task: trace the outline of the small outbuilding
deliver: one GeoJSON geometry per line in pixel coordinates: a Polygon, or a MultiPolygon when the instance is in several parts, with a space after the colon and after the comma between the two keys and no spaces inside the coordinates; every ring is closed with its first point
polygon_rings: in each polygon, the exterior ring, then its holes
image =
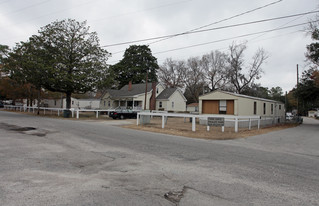
{"type": "Polygon", "coordinates": [[[192,104],[188,104],[187,107],[186,111],[189,112],[199,112],[199,103],[190,103],[192,104]]]}
{"type": "Polygon", "coordinates": [[[284,104],[280,102],[268,99],[261,98],[244,95],[225,91],[219,90],[215,90],[215,91],[205,94],[199,97],[199,114],[220,114],[224,115],[247,116],[252,116],[257,115],[255,116],[276,117],[285,117],[285,111],[284,104]]]}

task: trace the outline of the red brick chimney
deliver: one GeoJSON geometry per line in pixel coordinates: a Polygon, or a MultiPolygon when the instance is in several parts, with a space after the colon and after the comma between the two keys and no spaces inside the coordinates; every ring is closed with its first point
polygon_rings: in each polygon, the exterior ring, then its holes
{"type": "Polygon", "coordinates": [[[128,91],[131,91],[132,89],[132,81],[129,81],[128,87],[128,91]]]}
{"type": "Polygon", "coordinates": [[[150,110],[155,110],[156,108],[156,82],[152,82],[152,95],[150,99],[150,110]]]}

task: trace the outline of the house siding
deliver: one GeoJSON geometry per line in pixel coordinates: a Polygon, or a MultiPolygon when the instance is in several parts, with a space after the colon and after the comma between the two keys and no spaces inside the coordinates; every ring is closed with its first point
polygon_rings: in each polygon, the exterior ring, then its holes
{"type": "Polygon", "coordinates": [[[164,110],[171,111],[182,112],[186,111],[186,102],[181,94],[177,89],[169,98],[168,100],[160,100],[160,99],[156,101],[156,108],[157,110],[161,109],[159,106],[159,102],[162,102],[162,107],[164,110]],[[174,102],[174,109],[172,106],[172,102],[174,102]]]}
{"type": "Polygon", "coordinates": [[[204,95],[199,98],[199,112],[203,114],[203,101],[207,101],[214,100],[212,101],[227,100],[234,100],[234,115],[241,116],[251,116],[255,115],[264,116],[283,116],[285,115],[284,104],[282,103],[269,100],[256,99],[252,97],[242,97],[229,94],[218,91],[217,91],[204,95]],[[255,101],[257,106],[256,110],[256,114],[254,114],[254,103],[255,101]],[[264,102],[266,105],[266,111],[264,115],[264,112],[264,102]],[[273,114],[271,111],[271,105],[273,105],[273,114]],[[279,105],[281,105],[281,110],[279,110],[279,105]]]}

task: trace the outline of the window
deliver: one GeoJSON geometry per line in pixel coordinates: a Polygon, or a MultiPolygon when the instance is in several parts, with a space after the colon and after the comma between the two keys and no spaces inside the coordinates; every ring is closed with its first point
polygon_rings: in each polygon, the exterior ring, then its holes
{"type": "Polygon", "coordinates": [[[56,107],[57,102],[58,101],[54,100],[54,104],[56,107]]]}
{"type": "Polygon", "coordinates": [[[257,113],[257,102],[254,102],[254,109],[253,114],[256,115],[257,113]]]}
{"type": "Polygon", "coordinates": [[[74,105],[74,101],[72,101],[72,105],[74,105]]]}
{"type": "Polygon", "coordinates": [[[174,108],[174,102],[172,102],[172,108],[174,108]]]}
{"type": "Polygon", "coordinates": [[[159,88],[156,88],[156,92],[158,95],[159,91],[159,88]]]}
{"type": "Polygon", "coordinates": [[[159,108],[162,108],[162,102],[159,102],[159,108]]]}
{"type": "Polygon", "coordinates": [[[266,112],[266,103],[264,103],[263,106],[263,113],[265,116],[266,112]]]}
{"type": "Polygon", "coordinates": [[[271,114],[273,114],[274,110],[273,112],[274,107],[273,109],[273,104],[271,104],[271,114]]]}
{"type": "Polygon", "coordinates": [[[108,102],[108,107],[112,106],[111,105],[111,102],[109,100],[108,102]]]}
{"type": "Polygon", "coordinates": [[[281,110],[281,105],[279,105],[279,110],[281,110]]]}
{"type": "Polygon", "coordinates": [[[106,106],[106,101],[104,101],[104,106],[106,106]]]}
{"type": "Polygon", "coordinates": [[[220,100],[219,103],[219,114],[226,114],[227,109],[227,105],[226,100],[220,100]]]}

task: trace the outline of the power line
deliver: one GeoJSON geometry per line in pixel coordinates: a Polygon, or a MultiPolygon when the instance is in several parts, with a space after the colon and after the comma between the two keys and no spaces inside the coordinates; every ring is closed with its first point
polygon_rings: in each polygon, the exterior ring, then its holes
{"type": "Polygon", "coordinates": [[[162,41],[167,40],[171,38],[176,37],[178,36],[187,34],[192,32],[198,30],[214,25],[222,22],[230,20],[243,15],[254,12],[255,11],[262,9],[267,7],[278,3],[282,1],[283,0],[280,0],[273,2],[256,8],[251,10],[246,11],[224,19],[208,24],[190,30],[179,34],[173,35],[175,36],[168,37],[164,39],[159,40],[149,43],[149,45],[152,44],[162,41]]]}
{"type": "Polygon", "coordinates": [[[209,29],[205,29],[201,30],[193,31],[187,33],[183,33],[168,35],[143,39],[130,41],[119,43],[106,45],[101,47],[107,47],[118,46],[128,44],[153,40],[166,38],[171,37],[173,37],[177,35],[181,36],[182,35],[198,33],[211,31],[235,27],[247,25],[259,23],[263,23],[264,22],[277,20],[299,16],[315,13],[319,12],[317,11],[310,11],[312,12],[308,12],[297,14],[272,18],[267,19],[259,20],[248,22],[236,24],[224,26],[211,28],[209,29]]]}
{"type": "MultiPolygon", "coordinates": [[[[308,14],[303,14],[305,15],[301,15],[296,18],[281,25],[275,28],[280,28],[285,26],[303,17],[308,14]]],[[[262,34],[254,38],[249,40],[249,41],[259,38],[267,33],[263,33],[265,34],[262,34]]],[[[319,12],[315,10],[317,9],[314,9],[310,12],[319,12]]]]}
{"type": "Polygon", "coordinates": [[[47,3],[48,2],[52,0],[47,0],[39,3],[37,3],[18,9],[4,14],[2,15],[7,15],[12,13],[16,13],[30,8],[43,4],[47,3]]]}
{"type": "MultiPolygon", "coordinates": [[[[184,47],[177,48],[164,51],[153,53],[156,54],[160,54],[174,51],[191,48],[206,45],[221,42],[244,37],[256,35],[264,33],[272,32],[274,31],[286,29],[295,27],[308,24],[310,22],[305,23],[297,24],[280,28],[279,28],[257,32],[241,35],[233,37],[222,39],[209,42],[202,43],[188,46],[184,47]]],[[[316,22],[318,22],[317,20],[316,22]]]]}

